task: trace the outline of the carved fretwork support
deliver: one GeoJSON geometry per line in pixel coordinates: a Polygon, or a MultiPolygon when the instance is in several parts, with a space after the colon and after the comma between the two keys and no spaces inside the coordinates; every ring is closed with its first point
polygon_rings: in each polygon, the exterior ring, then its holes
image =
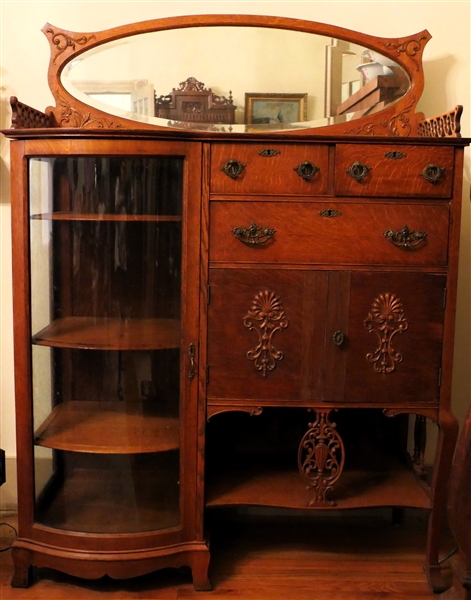
{"type": "Polygon", "coordinates": [[[421,478],[425,478],[426,474],[424,461],[427,437],[426,424],[426,417],[421,415],[416,415],[414,430],[414,450],[412,459],[414,467],[421,478]]]}
{"type": "Polygon", "coordinates": [[[10,103],[12,111],[12,117],[11,128],[14,129],[37,128],[44,128],[51,127],[52,125],[50,116],[19,101],[17,97],[13,96],[10,99],[10,103]]]}
{"type": "Polygon", "coordinates": [[[418,124],[418,135],[422,137],[461,137],[460,128],[461,130],[460,120],[463,108],[460,104],[453,109],[453,110],[424,120],[418,124]]]}
{"type": "Polygon", "coordinates": [[[331,410],[312,411],[316,414],[315,422],[309,423],[309,429],[301,440],[298,452],[298,469],[308,485],[308,490],[314,491],[315,497],[308,502],[308,506],[330,505],[334,506],[336,502],[327,500],[326,496],[333,488],[334,483],[338,480],[344,467],[345,455],[344,444],[339,434],[336,430],[336,424],[331,422],[328,418],[331,410]]]}

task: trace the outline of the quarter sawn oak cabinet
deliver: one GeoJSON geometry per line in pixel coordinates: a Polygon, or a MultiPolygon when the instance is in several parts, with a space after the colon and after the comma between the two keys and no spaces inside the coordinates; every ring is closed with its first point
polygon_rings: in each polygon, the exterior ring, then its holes
{"type": "MultiPolygon", "coordinates": [[[[434,592],[444,590],[438,555],[447,484],[457,433],[457,423],[450,409],[450,397],[464,145],[459,126],[461,107],[428,120],[414,110],[423,88],[422,51],[430,36],[427,31],[406,38],[386,40],[307,21],[251,16],[209,15],[156,20],[89,34],[66,32],[48,24],[43,28],[51,46],[49,83],[57,105],[42,113],[12,98],[12,128],[3,132],[11,141],[14,298],[19,507],[19,535],[13,546],[14,586],[28,586],[31,567],[49,567],[86,578],[135,576],[169,566],[191,566],[195,589],[210,590],[206,515],[221,508],[266,507],[307,511],[382,507],[423,509],[430,514],[425,562],[427,578],[434,592]],[[333,112],[317,122],[307,95],[307,121],[288,122],[290,95],[281,94],[275,118],[272,95],[265,98],[266,115],[235,124],[201,123],[193,117],[176,122],[141,113],[135,117],[89,103],[66,82],[67,66],[88,62],[87,53],[115,39],[180,33],[197,26],[205,38],[223,26],[227,35],[246,26],[265,32],[325,39],[321,53],[337,51],[329,42],[336,37],[347,54],[361,46],[361,63],[383,69],[374,82],[349,82],[355,112],[344,114],[346,86],[331,71],[326,83],[333,112]],[[427,480],[424,465],[427,419],[437,423],[439,431],[432,480],[427,480]]],[[[245,92],[235,84],[232,93],[239,109],[245,92]]],[[[199,102],[193,98],[180,109],[195,113],[199,102]]]]}

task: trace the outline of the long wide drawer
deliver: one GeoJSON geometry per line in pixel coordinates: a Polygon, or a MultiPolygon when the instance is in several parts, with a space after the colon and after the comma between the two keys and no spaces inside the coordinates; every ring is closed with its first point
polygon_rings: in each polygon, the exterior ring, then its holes
{"type": "Polygon", "coordinates": [[[289,145],[264,143],[266,144],[213,144],[211,150],[211,180],[210,189],[211,193],[226,194],[266,194],[289,195],[320,195],[326,193],[328,177],[328,147],[324,145],[296,144],[289,145]]]}
{"type": "Polygon", "coordinates": [[[310,264],[379,265],[443,266],[447,263],[449,210],[445,205],[393,203],[367,203],[339,202],[325,203],[313,202],[303,203],[262,201],[258,202],[238,201],[211,201],[210,206],[210,261],[223,262],[310,264]]]}
{"type": "Polygon", "coordinates": [[[338,144],[336,148],[335,175],[335,194],[349,196],[450,198],[452,192],[454,151],[452,147],[396,145],[338,144]]]}

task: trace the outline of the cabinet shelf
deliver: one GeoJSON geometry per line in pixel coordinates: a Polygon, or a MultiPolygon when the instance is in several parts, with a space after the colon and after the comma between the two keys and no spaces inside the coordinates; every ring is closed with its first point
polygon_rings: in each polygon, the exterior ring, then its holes
{"type": "Polygon", "coordinates": [[[127,454],[157,452],[179,449],[179,418],[160,415],[161,409],[157,401],[146,401],[139,403],[126,404],[122,402],[69,401],[56,406],[35,433],[35,444],[59,450],[109,454],[127,454]]]}
{"type": "Polygon", "coordinates": [[[80,317],[71,316],[57,319],[33,336],[33,343],[37,345],[65,348],[73,348],[107,350],[145,350],[178,348],[180,344],[180,321],[173,319],[154,319],[146,318],[140,319],[134,318],[128,319],[116,318],[80,317]]]}
{"type": "MultiPolygon", "coordinates": [[[[211,479],[208,489],[206,507],[238,506],[244,505],[301,509],[309,509],[308,502],[314,498],[313,492],[308,490],[305,482],[295,468],[269,467],[256,461],[234,469],[227,469],[226,475],[221,475],[218,471],[218,476],[211,479]]],[[[425,486],[407,466],[400,461],[386,457],[377,468],[353,468],[345,470],[328,499],[335,501],[335,506],[314,506],[315,509],[323,508],[346,509],[387,506],[400,507],[431,508],[430,498],[425,486]]]]}
{"type": "Polygon", "coordinates": [[[81,462],[79,468],[69,468],[65,477],[55,477],[40,498],[37,507],[37,518],[40,523],[49,527],[71,531],[104,534],[122,534],[167,529],[178,526],[180,521],[178,471],[178,463],[171,460],[166,462],[166,466],[150,454],[148,459],[129,465],[130,456],[100,458],[100,466],[81,462]]]}
{"type": "Polygon", "coordinates": [[[115,221],[124,222],[181,222],[183,218],[179,215],[125,214],[104,214],[84,213],[62,212],[55,212],[53,213],[47,213],[33,214],[30,219],[35,220],[70,221],[107,221],[111,222],[115,221]]]}

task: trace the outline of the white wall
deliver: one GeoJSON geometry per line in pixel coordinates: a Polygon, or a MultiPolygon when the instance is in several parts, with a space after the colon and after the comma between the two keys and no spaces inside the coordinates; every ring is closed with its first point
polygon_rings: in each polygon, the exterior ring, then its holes
{"type": "MultiPolygon", "coordinates": [[[[325,2],[309,1],[268,2],[239,0],[235,2],[163,1],[45,1],[0,0],[1,13],[1,99],[0,126],[7,129],[10,123],[9,96],[16,95],[23,102],[41,110],[53,103],[46,78],[49,56],[49,45],[41,29],[46,22],[61,28],[81,32],[101,30],[131,22],[176,15],[222,13],[264,14],[305,19],[337,25],[375,35],[389,37],[402,37],[428,29],[433,37],[425,49],[424,58],[426,85],[419,107],[428,117],[443,112],[461,103],[465,106],[462,128],[463,136],[470,136],[470,4],[468,0],[454,1],[375,0],[366,2],[329,0],[325,2]]],[[[1,351],[0,446],[5,449],[8,457],[15,456],[11,286],[9,155],[8,140],[0,138],[1,157],[0,170],[0,281],[1,351]]],[[[466,161],[465,188],[453,394],[453,407],[456,415],[462,420],[470,399],[470,265],[469,152],[466,161]]],[[[14,473],[10,472],[6,486],[0,488],[4,506],[14,502],[14,473]]],[[[228,70],[237,58],[237,48],[226,48],[218,50],[226,56],[228,70]]]]}

